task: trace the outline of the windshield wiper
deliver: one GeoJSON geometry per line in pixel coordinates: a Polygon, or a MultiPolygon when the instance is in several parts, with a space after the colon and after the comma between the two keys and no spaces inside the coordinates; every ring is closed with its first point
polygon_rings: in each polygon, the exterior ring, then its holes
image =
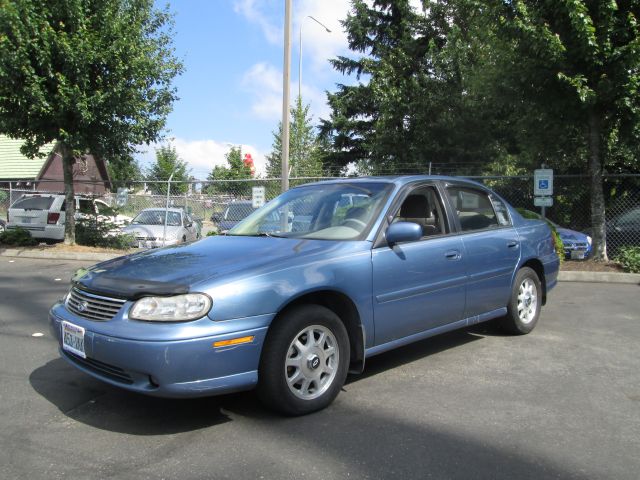
{"type": "Polygon", "coordinates": [[[258,232],[260,233],[248,234],[238,234],[226,233],[227,236],[238,236],[257,237],[268,237],[285,238],[283,237],[285,236],[274,233],[268,232],[258,232]]]}

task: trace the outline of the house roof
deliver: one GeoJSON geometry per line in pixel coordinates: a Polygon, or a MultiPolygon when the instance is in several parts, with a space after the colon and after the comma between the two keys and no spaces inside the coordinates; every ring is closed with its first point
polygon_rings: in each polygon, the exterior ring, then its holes
{"type": "Polygon", "coordinates": [[[20,151],[20,147],[23,145],[24,141],[19,139],[12,139],[4,135],[0,134],[0,180],[35,180],[40,172],[56,142],[47,143],[39,151],[47,155],[44,157],[31,159],[23,155],[20,151]]]}

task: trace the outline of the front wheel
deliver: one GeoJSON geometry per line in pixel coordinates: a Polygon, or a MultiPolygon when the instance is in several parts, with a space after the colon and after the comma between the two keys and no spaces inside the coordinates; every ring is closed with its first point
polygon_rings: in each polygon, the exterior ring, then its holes
{"type": "Polygon", "coordinates": [[[511,298],[507,308],[507,315],[501,319],[501,326],[508,332],[517,335],[527,334],[532,331],[538,320],[541,308],[542,292],[540,281],[535,271],[528,267],[523,267],[517,272],[512,291],[511,298]]]}
{"type": "Polygon", "coordinates": [[[345,327],[337,315],[327,308],[317,305],[306,305],[295,307],[289,311],[272,326],[267,337],[261,359],[259,373],[258,394],[262,401],[270,407],[286,415],[301,415],[313,412],[326,407],[334,400],[344,383],[347,374],[350,355],[349,339],[345,327]]]}

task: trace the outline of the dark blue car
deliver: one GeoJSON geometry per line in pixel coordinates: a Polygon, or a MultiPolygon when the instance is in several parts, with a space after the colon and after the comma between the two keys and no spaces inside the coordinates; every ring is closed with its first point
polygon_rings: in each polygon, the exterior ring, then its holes
{"type": "Polygon", "coordinates": [[[256,210],[253,206],[251,201],[240,200],[227,204],[222,212],[212,214],[211,221],[216,225],[218,232],[222,233],[228,231],[256,210]]]}
{"type": "Polygon", "coordinates": [[[496,318],[512,334],[526,334],[534,328],[548,293],[556,284],[559,263],[548,226],[543,221],[526,221],[497,194],[476,183],[448,177],[412,176],[408,177],[346,179],[306,185],[289,190],[243,220],[225,236],[210,237],[194,243],[120,257],[77,273],[67,296],[51,308],[49,320],[64,359],[81,370],[108,383],[136,392],[165,397],[199,397],[257,388],[260,398],[274,409],[296,416],[326,407],[338,395],[348,372],[361,372],[368,357],[438,334],[496,318]]]}

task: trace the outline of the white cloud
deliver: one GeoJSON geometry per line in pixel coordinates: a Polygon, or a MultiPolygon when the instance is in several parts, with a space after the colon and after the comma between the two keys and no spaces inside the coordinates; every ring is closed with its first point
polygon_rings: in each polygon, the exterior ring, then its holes
{"type": "MultiPolygon", "coordinates": [[[[209,139],[199,140],[187,140],[179,138],[172,138],[167,142],[175,148],[180,159],[186,162],[191,171],[191,173],[197,180],[204,180],[215,166],[220,165],[226,165],[225,155],[232,146],[241,146],[242,154],[250,153],[253,158],[257,174],[263,174],[266,170],[266,160],[264,154],[252,145],[241,145],[230,142],[218,141],[209,139]]],[[[142,152],[138,158],[144,166],[148,166],[155,161],[155,149],[160,145],[152,145],[144,152],[142,152]]]]}
{"type": "Polygon", "coordinates": [[[253,98],[251,109],[252,114],[261,119],[272,120],[280,118],[282,110],[282,72],[273,66],[267,63],[259,63],[252,66],[244,75],[242,81],[242,86],[253,98]]]}
{"type": "MultiPolygon", "coordinates": [[[[253,98],[251,109],[252,114],[261,119],[268,120],[274,122],[274,127],[282,117],[282,71],[267,63],[259,63],[252,66],[244,75],[242,81],[242,86],[253,98]]],[[[319,117],[328,117],[330,110],[326,102],[326,96],[324,91],[303,82],[301,89],[303,101],[311,105],[310,110],[315,122],[319,117]]],[[[298,84],[295,80],[290,86],[291,106],[294,102],[298,94],[298,84]]]]}
{"type": "MultiPolygon", "coordinates": [[[[297,70],[300,44],[299,39],[302,32],[303,63],[309,62],[316,71],[333,71],[327,60],[348,51],[347,36],[339,22],[345,18],[350,7],[350,0],[300,0],[293,3],[291,40],[292,44],[292,70],[297,70]],[[330,33],[317,23],[308,16],[314,17],[331,31],[330,33]]],[[[270,44],[281,46],[283,42],[284,30],[284,15],[280,8],[280,3],[270,0],[236,0],[234,4],[235,12],[243,16],[251,23],[259,27],[270,44]],[[274,11],[280,12],[278,16],[274,15],[274,11]]]]}
{"type": "Polygon", "coordinates": [[[255,0],[236,0],[234,4],[234,11],[244,16],[250,22],[259,26],[268,42],[272,44],[279,45],[283,44],[283,28],[277,24],[275,18],[269,18],[269,13],[275,5],[273,1],[255,0]]]}
{"type": "Polygon", "coordinates": [[[350,0],[324,0],[320,2],[316,0],[300,0],[294,16],[293,29],[296,46],[291,56],[296,60],[292,63],[297,64],[297,58],[299,54],[299,37],[302,32],[302,59],[303,65],[310,61],[314,71],[333,70],[327,60],[348,52],[348,45],[347,36],[340,22],[345,19],[350,7],[350,0]],[[324,28],[313,20],[310,16],[327,27],[332,32],[327,32],[324,28]]]}

